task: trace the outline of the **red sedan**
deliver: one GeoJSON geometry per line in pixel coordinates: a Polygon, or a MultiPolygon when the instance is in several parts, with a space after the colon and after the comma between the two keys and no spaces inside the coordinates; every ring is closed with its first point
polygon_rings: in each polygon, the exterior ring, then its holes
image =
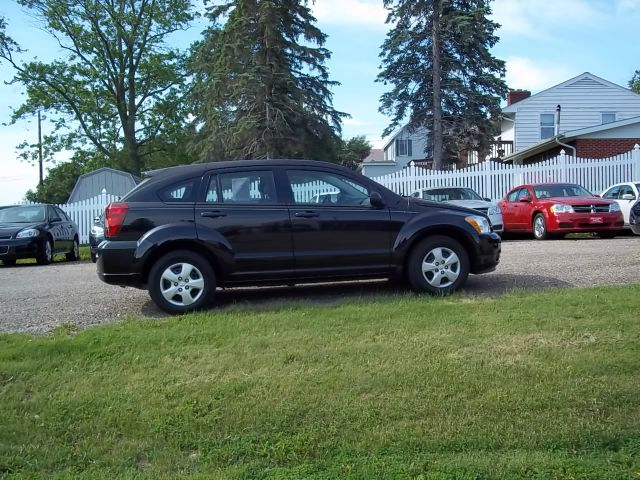
{"type": "Polygon", "coordinates": [[[567,233],[584,232],[595,232],[601,237],[612,238],[623,228],[624,220],[617,202],[596,197],[579,185],[559,183],[524,185],[512,189],[499,204],[503,217],[505,232],[531,232],[537,240],[543,240],[555,235],[561,236],[567,233]]]}

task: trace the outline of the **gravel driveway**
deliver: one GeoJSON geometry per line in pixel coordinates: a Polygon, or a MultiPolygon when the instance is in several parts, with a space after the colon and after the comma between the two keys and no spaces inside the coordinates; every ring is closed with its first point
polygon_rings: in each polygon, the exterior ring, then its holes
{"type": "MultiPolygon", "coordinates": [[[[81,327],[116,321],[129,315],[159,317],[166,316],[152,304],[146,291],[109,286],[98,280],[93,263],[61,263],[48,266],[22,265],[11,267],[0,267],[0,331],[15,332],[43,333],[61,324],[73,324],[81,327]]],[[[503,245],[501,264],[494,273],[478,276],[470,276],[464,292],[484,296],[501,294],[514,288],[535,289],[573,287],[583,287],[640,282],[640,237],[622,237],[611,240],[591,239],[574,240],[570,239],[541,242],[527,240],[505,241],[503,245]]],[[[404,292],[384,281],[294,287],[235,289],[219,293],[218,299],[222,308],[239,303],[246,303],[257,306],[292,300],[320,304],[334,304],[345,299],[377,294],[404,292]]]]}

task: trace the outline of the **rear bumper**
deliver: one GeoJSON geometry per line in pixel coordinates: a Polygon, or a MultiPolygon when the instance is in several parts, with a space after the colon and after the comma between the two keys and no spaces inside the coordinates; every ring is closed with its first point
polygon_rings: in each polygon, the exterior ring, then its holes
{"type": "Polygon", "coordinates": [[[550,215],[548,220],[547,229],[550,232],[562,232],[566,233],[583,232],[614,231],[624,229],[624,218],[620,212],[610,213],[567,213],[554,215],[550,215]]]}
{"type": "Polygon", "coordinates": [[[37,256],[41,241],[44,241],[40,238],[36,237],[34,238],[15,239],[5,240],[0,240],[0,260],[9,259],[35,258],[37,256]]]}
{"type": "Polygon", "coordinates": [[[475,258],[472,258],[472,264],[471,273],[476,274],[486,273],[495,270],[499,262],[501,253],[501,241],[499,235],[496,233],[491,233],[489,234],[480,234],[477,241],[475,258]]]}
{"type": "Polygon", "coordinates": [[[140,288],[144,288],[144,284],[142,266],[135,256],[137,242],[118,242],[102,241],[97,249],[98,258],[96,263],[98,276],[103,282],[113,285],[140,288]]]}

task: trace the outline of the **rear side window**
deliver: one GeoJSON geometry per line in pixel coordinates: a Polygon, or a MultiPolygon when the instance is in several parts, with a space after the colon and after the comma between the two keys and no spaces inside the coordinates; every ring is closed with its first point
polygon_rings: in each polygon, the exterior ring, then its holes
{"type": "Polygon", "coordinates": [[[277,203],[275,184],[272,171],[242,171],[219,175],[219,184],[223,199],[221,200],[226,204],[270,204],[277,203]]]}
{"type": "Polygon", "coordinates": [[[181,181],[164,188],[159,191],[159,197],[164,202],[195,202],[196,179],[190,179],[181,181]]]}

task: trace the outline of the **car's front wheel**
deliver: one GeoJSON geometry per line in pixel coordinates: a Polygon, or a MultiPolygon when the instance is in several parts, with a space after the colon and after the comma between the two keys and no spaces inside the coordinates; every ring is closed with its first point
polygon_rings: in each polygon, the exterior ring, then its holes
{"type": "Polygon", "coordinates": [[[38,248],[38,252],[36,258],[36,262],[40,265],[47,265],[51,263],[53,259],[53,253],[52,244],[50,239],[46,239],[45,241],[41,242],[38,248]]]}
{"type": "Polygon", "coordinates": [[[547,229],[546,222],[542,214],[538,214],[534,217],[533,224],[533,235],[536,240],[545,240],[549,238],[549,235],[547,229]]]}
{"type": "Polygon", "coordinates": [[[209,262],[202,256],[194,252],[186,250],[179,250],[165,255],[156,261],[149,273],[148,286],[150,296],[159,308],[171,314],[179,314],[203,308],[212,300],[216,287],[216,279],[214,271],[209,262]]]}
{"type": "Polygon", "coordinates": [[[444,295],[454,292],[464,284],[468,276],[470,269],[469,257],[466,251],[459,242],[450,237],[437,235],[427,238],[416,245],[410,255],[407,267],[407,279],[414,290],[420,292],[428,292],[433,294],[444,295]]]}
{"type": "Polygon", "coordinates": [[[77,238],[74,238],[72,248],[72,250],[66,254],[66,260],[69,261],[75,261],[79,260],[79,243],[77,238]]]}

